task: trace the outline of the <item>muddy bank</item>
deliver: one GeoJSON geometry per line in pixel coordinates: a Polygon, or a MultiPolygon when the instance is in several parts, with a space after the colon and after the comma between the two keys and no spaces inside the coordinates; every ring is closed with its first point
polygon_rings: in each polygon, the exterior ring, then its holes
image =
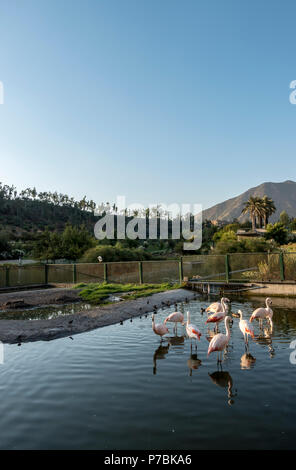
{"type": "MultiPolygon", "coordinates": [[[[23,320],[0,320],[0,340],[5,343],[18,343],[42,340],[50,340],[66,336],[70,336],[97,328],[113,324],[153,311],[154,308],[161,308],[164,302],[172,304],[178,302],[186,301],[186,299],[191,300],[196,297],[196,293],[183,289],[178,289],[160,293],[130,301],[123,301],[118,303],[95,307],[89,310],[49,320],[39,320],[35,321],[23,320]]],[[[26,297],[24,292],[20,293],[20,298],[30,302],[30,295],[36,296],[36,291],[27,293],[26,297]]],[[[78,292],[75,290],[66,289],[64,295],[68,295],[70,291],[78,296],[78,292]]],[[[16,300],[16,294],[3,294],[3,297],[13,296],[16,300]]],[[[44,304],[44,295],[39,293],[39,299],[42,298],[42,304],[44,304]]],[[[56,289],[61,294],[61,289],[56,289]]],[[[51,292],[53,296],[58,294],[51,292]]],[[[38,293],[35,300],[35,302],[38,298],[38,293]]],[[[46,294],[50,292],[46,290],[46,294]]],[[[0,302],[4,302],[1,298],[0,302]]]]}
{"type": "Polygon", "coordinates": [[[79,296],[79,290],[75,289],[57,288],[52,288],[50,289],[45,289],[25,291],[6,293],[0,294],[0,308],[25,308],[34,307],[51,304],[68,303],[79,301],[82,299],[79,296]]]}

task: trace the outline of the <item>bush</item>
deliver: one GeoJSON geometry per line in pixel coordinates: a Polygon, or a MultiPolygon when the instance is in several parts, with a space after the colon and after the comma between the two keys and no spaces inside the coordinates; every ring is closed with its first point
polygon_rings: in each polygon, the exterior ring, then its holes
{"type": "Polygon", "coordinates": [[[99,245],[86,251],[80,260],[83,262],[98,262],[98,256],[102,257],[103,262],[128,261],[140,261],[150,259],[150,255],[142,248],[133,249],[125,248],[121,247],[119,243],[114,246],[108,245],[99,245]]]}
{"type": "Polygon", "coordinates": [[[269,224],[267,226],[267,230],[265,236],[266,240],[272,239],[277,243],[281,245],[286,243],[288,238],[288,232],[284,225],[278,222],[274,224],[275,225],[269,224]]]}

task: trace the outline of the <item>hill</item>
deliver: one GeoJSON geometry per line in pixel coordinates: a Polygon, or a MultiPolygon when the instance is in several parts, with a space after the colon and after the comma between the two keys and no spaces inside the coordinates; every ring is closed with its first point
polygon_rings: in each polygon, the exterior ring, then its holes
{"type": "Polygon", "coordinates": [[[277,209],[274,215],[270,218],[270,222],[274,222],[278,219],[281,212],[285,210],[290,217],[296,217],[296,182],[289,180],[280,183],[266,182],[260,185],[249,189],[240,195],[227,200],[203,211],[203,220],[214,220],[231,221],[236,218],[241,222],[249,219],[247,215],[242,215],[243,204],[248,200],[250,196],[255,196],[262,197],[266,195],[274,200],[275,205],[277,209]]]}

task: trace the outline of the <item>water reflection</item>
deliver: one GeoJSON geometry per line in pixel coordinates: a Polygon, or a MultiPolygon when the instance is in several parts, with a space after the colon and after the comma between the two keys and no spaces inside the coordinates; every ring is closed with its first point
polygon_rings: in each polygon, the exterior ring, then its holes
{"type": "Polygon", "coordinates": [[[155,351],[153,357],[153,374],[156,375],[157,371],[157,361],[160,360],[165,359],[165,358],[169,351],[170,345],[171,344],[163,345],[161,344],[155,351]]]}
{"type": "Polygon", "coordinates": [[[272,334],[273,328],[264,328],[264,329],[260,331],[259,335],[254,338],[254,341],[260,345],[265,346],[267,346],[269,353],[270,358],[273,358],[275,355],[275,351],[273,347],[272,336],[272,334]]]}
{"type": "Polygon", "coordinates": [[[192,371],[195,370],[196,370],[201,366],[202,362],[200,359],[199,360],[196,353],[192,354],[191,352],[190,357],[187,361],[187,364],[190,370],[189,375],[192,376],[192,371]]]}
{"type": "Polygon", "coordinates": [[[237,391],[233,392],[233,381],[231,376],[229,372],[227,371],[219,371],[219,370],[209,375],[213,383],[222,388],[227,388],[227,401],[228,405],[232,405],[235,403],[234,402],[233,398],[237,396],[237,391]]]}
{"type": "Polygon", "coordinates": [[[256,360],[255,356],[254,358],[250,353],[246,353],[241,356],[240,365],[242,370],[249,369],[253,368],[255,364],[256,360]]]}
{"type": "Polygon", "coordinates": [[[181,349],[183,350],[185,348],[177,348],[180,346],[184,346],[185,341],[185,337],[184,335],[180,336],[175,335],[167,338],[168,341],[171,346],[176,347],[176,349],[181,349]]]}

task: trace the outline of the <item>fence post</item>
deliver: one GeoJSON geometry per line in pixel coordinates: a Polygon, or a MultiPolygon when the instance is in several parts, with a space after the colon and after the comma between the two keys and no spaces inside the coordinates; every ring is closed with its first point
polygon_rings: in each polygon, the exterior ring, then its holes
{"type": "Polygon", "coordinates": [[[138,264],[139,268],[139,283],[142,284],[143,284],[143,268],[141,260],[138,264]]]}
{"type": "Polygon", "coordinates": [[[181,256],[179,263],[179,279],[181,285],[183,281],[183,257],[181,256]]]}
{"type": "Polygon", "coordinates": [[[229,264],[229,254],[226,254],[225,257],[225,270],[226,278],[226,282],[229,283],[229,271],[230,273],[229,264]]]}
{"type": "Polygon", "coordinates": [[[285,280],[285,276],[284,261],[283,253],[281,253],[283,252],[279,253],[279,257],[280,271],[280,280],[283,281],[285,280]]]}
{"type": "Polygon", "coordinates": [[[107,263],[104,263],[104,282],[106,282],[107,284],[108,280],[108,276],[107,263]]]}
{"type": "Polygon", "coordinates": [[[73,283],[76,283],[77,281],[77,270],[76,263],[74,263],[73,266],[73,283]]]}
{"type": "Polygon", "coordinates": [[[10,278],[9,280],[10,269],[7,265],[5,268],[5,276],[6,282],[5,280],[6,287],[9,287],[10,285],[10,278]]]}
{"type": "Polygon", "coordinates": [[[48,282],[48,264],[46,264],[45,263],[44,268],[45,283],[47,286],[48,282]]]}

